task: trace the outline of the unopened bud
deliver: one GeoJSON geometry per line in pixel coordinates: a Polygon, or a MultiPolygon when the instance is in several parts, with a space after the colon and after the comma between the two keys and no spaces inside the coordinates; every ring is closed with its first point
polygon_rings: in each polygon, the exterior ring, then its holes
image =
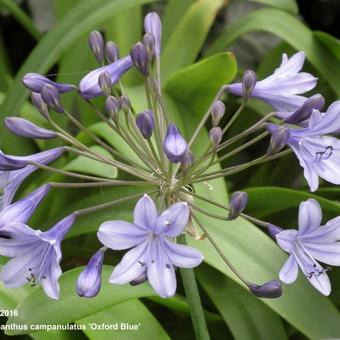
{"type": "Polygon", "coordinates": [[[119,51],[117,45],[112,41],[108,41],[105,46],[105,53],[106,59],[108,63],[112,63],[118,60],[119,58],[119,51]]]}
{"type": "Polygon", "coordinates": [[[135,66],[138,70],[141,73],[145,76],[149,75],[148,74],[148,66],[149,60],[148,53],[144,45],[140,42],[139,42],[133,46],[130,53],[131,58],[135,66]]]}
{"type": "Polygon", "coordinates": [[[217,127],[225,112],[225,107],[224,103],[219,100],[216,100],[213,104],[211,111],[212,121],[214,127],[217,127]]]}
{"type": "Polygon", "coordinates": [[[49,119],[49,112],[47,104],[43,101],[41,94],[39,93],[32,92],[31,97],[32,104],[33,104],[44,118],[49,119]]]}
{"type": "Polygon", "coordinates": [[[145,47],[149,57],[149,61],[150,59],[151,61],[154,54],[155,42],[154,36],[150,33],[146,33],[143,37],[143,44],[145,47]]]}
{"type": "Polygon", "coordinates": [[[223,136],[223,132],[221,128],[219,127],[213,127],[209,132],[209,137],[212,144],[215,149],[216,149],[218,145],[219,145],[221,141],[223,136]]]}
{"type": "Polygon", "coordinates": [[[244,73],[242,82],[243,94],[244,99],[246,100],[250,97],[253,90],[256,84],[257,78],[256,74],[254,71],[248,70],[244,73]]]}
{"type": "Polygon", "coordinates": [[[148,33],[152,34],[154,38],[155,44],[154,52],[156,56],[160,56],[161,46],[162,26],[161,21],[159,15],[155,12],[151,12],[146,15],[146,16],[144,20],[144,28],[146,33],[148,33]]]}
{"type": "Polygon", "coordinates": [[[120,105],[119,100],[112,96],[108,96],[106,99],[105,104],[105,108],[108,115],[109,116],[114,120],[116,121],[118,116],[118,113],[120,109],[120,105]]]}
{"type": "Polygon", "coordinates": [[[183,169],[187,170],[191,166],[194,161],[194,157],[193,154],[190,149],[188,149],[185,154],[181,160],[181,164],[183,168],[183,169]]]}
{"type": "Polygon", "coordinates": [[[230,201],[230,209],[228,217],[228,220],[233,220],[237,218],[242,212],[246,207],[248,202],[248,197],[247,193],[239,191],[237,191],[232,194],[230,201]]]}
{"type": "Polygon", "coordinates": [[[139,113],[136,117],[136,124],[143,137],[148,140],[152,135],[154,127],[154,115],[152,111],[148,110],[145,111],[141,113],[139,113]]]}
{"type": "Polygon", "coordinates": [[[287,143],[290,136],[290,133],[288,128],[284,126],[278,126],[274,124],[268,124],[266,125],[267,129],[271,134],[271,139],[267,154],[269,156],[273,155],[279,152],[287,143]]]}
{"type": "Polygon", "coordinates": [[[89,36],[89,46],[98,62],[101,63],[103,63],[104,59],[104,40],[100,32],[96,31],[92,31],[89,36]]]}
{"type": "Polygon", "coordinates": [[[57,89],[57,88],[52,85],[48,84],[45,84],[42,88],[41,94],[42,98],[46,104],[57,112],[62,113],[64,113],[64,109],[60,101],[60,95],[57,89]]]}
{"type": "Polygon", "coordinates": [[[111,77],[110,73],[105,71],[106,72],[101,73],[98,78],[98,84],[102,91],[105,96],[110,96],[111,94],[112,84],[111,77]]]}
{"type": "Polygon", "coordinates": [[[130,109],[131,105],[131,103],[129,97],[125,95],[124,95],[119,98],[120,106],[124,113],[128,113],[130,109]]]}
{"type": "Polygon", "coordinates": [[[256,296],[262,298],[277,298],[281,296],[282,294],[282,289],[281,284],[279,280],[272,280],[262,285],[250,284],[248,287],[251,293],[256,296]]]}
{"type": "Polygon", "coordinates": [[[295,124],[300,123],[309,119],[313,111],[313,110],[317,110],[321,111],[325,104],[325,100],[323,96],[319,94],[315,94],[309,98],[293,113],[288,116],[289,117],[285,119],[285,122],[291,124],[295,124]]]}
{"type": "Polygon", "coordinates": [[[178,129],[174,124],[170,124],[168,127],[166,135],[164,139],[163,145],[163,149],[168,159],[174,163],[177,163],[181,161],[186,152],[188,148],[187,142],[186,141],[180,133],[178,129]]]}

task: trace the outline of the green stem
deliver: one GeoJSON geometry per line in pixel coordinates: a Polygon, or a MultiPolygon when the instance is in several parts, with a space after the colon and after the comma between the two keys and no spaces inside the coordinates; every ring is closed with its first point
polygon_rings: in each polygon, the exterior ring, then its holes
{"type": "MultiPolygon", "coordinates": [[[[181,276],[187,301],[190,307],[190,312],[196,337],[197,340],[209,340],[210,338],[204,314],[203,308],[201,302],[197,284],[194,273],[193,269],[189,268],[181,268],[180,271],[181,276]]],[[[178,237],[178,242],[185,245],[186,243],[184,234],[178,237]]]]}

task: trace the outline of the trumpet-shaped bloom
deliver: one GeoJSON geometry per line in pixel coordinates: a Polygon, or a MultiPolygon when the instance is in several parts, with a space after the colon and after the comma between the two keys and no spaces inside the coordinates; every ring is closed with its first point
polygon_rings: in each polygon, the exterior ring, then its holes
{"type": "Polygon", "coordinates": [[[0,211],[5,207],[9,205],[12,201],[16,192],[23,181],[33,172],[37,169],[35,166],[27,164],[27,161],[31,161],[42,164],[47,164],[51,162],[60,156],[63,152],[65,148],[59,147],[45,151],[28,156],[11,156],[0,153],[0,169],[4,171],[0,171],[0,189],[2,189],[2,194],[0,197],[0,211]]]}
{"type": "Polygon", "coordinates": [[[62,240],[74,222],[75,215],[71,214],[59,222],[49,230],[45,232],[39,230],[35,230],[22,223],[12,223],[2,235],[6,238],[0,238],[0,254],[11,258],[3,268],[0,274],[0,278],[4,283],[6,287],[13,288],[22,286],[27,283],[30,283],[32,287],[39,283],[42,287],[47,296],[53,299],[58,299],[60,290],[58,280],[62,273],[60,266],[60,262],[62,256],[60,248],[62,240]]]}
{"type": "Polygon", "coordinates": [[[127,56],[123,58],[116,61],[111,64],[98,68],[94,70],[89,73],[80,81],[79,88],[82,96],[87,99],[90,99],[94,97],[102,95],[103,93],[98,83],[98,79],[100,75],[104,72],[108,72],[111,77],[111,83],[114,84],[121,78],[123,74],[131,68],[133,64],[132,60],[130,56],[127,56]]]}
{"type": "Polygon", "coordinates": [[[314,287],[324,295],[329,295],[331,291],[331,285],[327,273],[328,268],[324,268],[317,262],[319,261],[329,265],[340,266],[340,217],[336,217],[321,227],[322,213],[319,203],[314,199],[310,199],[300,204],[299,213],[299,230],[283,230],[277,227],[273,227],[269,230],[276,239],[279,246],[286,252],[290,254],[283,266],[279,274],[280,278],[283,282],[288,284],[292,283],[297,279],[299,266],[305,276],[314,287]]]}
{"type": "Polygon", "coordinates": [[[176,290],[176,279],[174,266],[187,268],[191,268],[200,264],[203,259],[202,254],[197,250],[187,246],[174,243],[170,239],[178,236],[189,221],[190,212],[187,203],[177,203],[172,205],[160,215],[157,212],[156,207],[153,201],[147,194],[138,201],[134,211],[134,223],[130,223],[123,221],[110,221],[103,223],[100,227],[97,235],[100,241],[106,246],[112,249],[117,250],[132,248],[124,256],[121,261],[115,268],[110,278],[110,282],[114,284],[121,284],[141,282],[147,278],[154,289],[161,297],[170,297],[174,295],[176,290]]]}
{"type": "MultiPolygon", "coordinates": [[[[304,52],[298,52],[289,58],[286,54],[282,54],[282,61],[280,66],[276,69],[272,75],[260,81],[257,81],[250,96],[261,99],[278,111],[284,111],[292,112],[302,105],[306,99],[306,97],[300,95],[314,88],[317,83],[317,78],[308,73],[300,72],[303,66],[305,58],[304,52]]],[[[236,95],[243,96],[243,88],[242,83],[235,83],[227,86],[228,91],[236,95]]]]}

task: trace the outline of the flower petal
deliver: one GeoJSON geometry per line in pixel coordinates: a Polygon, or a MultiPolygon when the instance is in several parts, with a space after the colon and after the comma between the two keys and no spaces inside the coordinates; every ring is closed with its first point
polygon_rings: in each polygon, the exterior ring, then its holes
{"type": "Polygon", "coordinates": [[[190,212],[187,202],[180,202],[172,205],[159,216],[156,221],[154,230],[155,234],[162,233],[169,237],[175,237],[179,235],[182,231],[188,222],[190,216],[190,212]]]}
{"type": "Polygon", "coordinates": [[[59,299],[60,289],[60,288],[58,280],[62,273],[59,263],[56,258],[55,256],[52,261],[51,268],[50,266],[49,270],[41,280],[40,283],[46,295],[53,299],[59,299]]]}
{"type": "Polygon", "coordinates": [[[97,234],[98,238],[102,244],[112,249],[116,250],[120,250],[130,248],[135,246],[141,243],[146,239],[147,235],[147,231],[136,226],[136,225],[123,221],[107,221],[102,224],[99,229],[97,234]]]}
{"type": "Polygon", "coordinates": [[[286,261],[285,262],[279,273],[280,280],[286,284],[290,284],[296,281],[298,274],[298,265],[293,255],[290,255],[286,261]]]}
{"type": "Polygon", "coordinates": [[[326,243],[335,242],[340,240],[340,218],[339,216],[329,221],[323,226],[321,226],[313,231],[307,234],[300,237],[304,242],[322,243],[326,243]]]}
{"type": "Polygon", "coordinates": [[[178,267],[185,268],[192,268],[198,266],[202,262],[204,258],[201,252],[191,247],[174,243],[170,241],[165,239],[164,241],[167,249],[166,253],[172,264],[178,267]]]}
{"type": "Polygon", "coordinates": [[[311,232],[319,227],[321,223],[322,217],[322,211],[320,206],[318,202],[314,199],[308,199],[307,201],[303,202],[300,204],[299,213],[299,235],[303,235],[308,233],[311,232]]]}
{"type": "Polygon", "coordinates": [[[126,253],[123,257],[121,261],[115,268],[111,276],[109,281],[113,284],[126,284],[132,281],[138,277],[145,272],[146,268],[145,259],[145,253],[147,250],[149,241],[147,240],[145,241],[126,253]]]}
{"type": "Polygon", "coordinates": [[[134,224],[139,227],[150,230],[153,230],[154,225],[156,221],[158,215],[156,207],[153,201],[149,196],[145,194],[137,203],[134,210],[134,224]]]}
{"type": "Polygon", "coordinates": [[[285,230],[281,232],[276,235],[276,239],[279,246],[285,251],[289,253],[290,253],[295,243],[296,238],[298,235],[298,231],[296,230],[291,229],[289,230],[285,230]]]}
{"type": "Polygon", "coordinates": [[[327,264],[336,266],[340,266],[340,242],[325,243],[321,243],[303,242],[303,245],[313,257],[317,260],[327,264]]]}

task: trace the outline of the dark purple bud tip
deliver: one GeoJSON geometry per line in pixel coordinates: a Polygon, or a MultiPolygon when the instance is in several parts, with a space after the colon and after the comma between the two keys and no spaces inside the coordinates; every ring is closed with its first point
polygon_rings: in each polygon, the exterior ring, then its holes
{"type": "Polygon", "coordinates": [[[5,120],[5,124],[8,129],[12,132],[20,136],[27,137],[27,138],[48,139],[54,138],[57,136],[55,132],[44,128],[42,128],[25,119],[18,117],[7,117],[5,120]]]}
{"type": "Polygon", "coordinates": [[[230,209],[228,217],[228,220],[233,220],[237,218],[242,212],[246,207],[248,202],[248,197],[247,193],[239,191],[237,191],[232,194],[230,201],[230,209]]]}
{"type": "Polygon", "coordinates": [[[133,46],[130,53],[131,58],[135,66],[139,72],[145,76],[149,75],[148,74],[148,70],[149,58],[148,53],[144,45],[140,42],[139,42],[133,46]]]}
{"type": "Polygon", "coordinates": [[[272,280],[262,285],[250,284],[248,287],[251,293],[256,296],[262,298],[277,298],[281,296],[282,294],[282,289],[281,282],[278,280],[272,280]]]}
{"type": "Polygon", "coordinates": [[[211,142],[214,149],[218,148],[217,147],[220,143],[222,139],[223,135],[222,129],[219,127],[213,127],[209,132],[209,137],[211,142]]]}
{"type": "Polygon", "coordinates": [[[272,124],[267,124],[266,126],[267,130],[271,133],[271,140],[267,153],[268,157],[269,156],[273,155],[279,152],[282,148],[286,146],[287,143],[290,136],[290,134],[289,129],[284,126],[279,126],[272,124]]]}
{"type": "Polygon", "coordinates": [[[243,96],[246,100],[250,97],[253,90],[256,84],[257,78],[256,74],[254,71],[248,70],[244,73],[242,82],[243,92],[243,96]]]}
{"type": "Polygon", "coordinates": [[[283,231],[283,229],[275,225],[271,224],[269,224],[268,227],[268,232],[272,238],[276,241],[276,235],[283,231]]]}
{"type": "Polygon", "coordinates": [[[104,61],[104,40],[100,32],[96,31],[92,31],[89,36],[89,46],[98,62],[101,63],[104,61]]]}
{"type": "Polygon", "coordinates": [[[50,116],[49,113],[47,104],[43,101],[41,94],[39,93],[32,92],[31,97],[32,104],[33,104],[44,118],[49,119],[50,116]]]}
{"type": "Polygon", "coordinates": [[[174,124],[170,124],[168,127],[166,135],[163,142],[163,149],[168,159],[174,163],[176,163],[180,162],[187,151],[188,147],[186,140],[182,136],[177,128],[174,124]]]}
{"type": "Polygon", "coordinates": [[[118,60],[119,58],[119,51],[117,45],[112,41],[108,41],[105,46],[105,53],[106,59],[109,64],[114,62],[118,60]]]}
{"type": "Polygon", "coordinates": [[[146,33],[143,37],[143,44],[145,47],[149,57],[149,61],[150,59],[151,61],[154,54],[155,45],[155,41],[154,36],[150,33],[146,33]]]}
{"type": "Polygon", "coordinates": [[[145,111],[141,113],[139,113],[136,117],[136,124],[143,137],[148,140],[152,135],[154,127],[154,115],[152,111],[148,110],[145,111]]]}
{"type": "Polygon", "coordinates": [[[60,101],[60,95],[56,87],[50,84],[45,84],[42,88],[41,94],[42,98],[46,104],[54,110],[59,113],[64,113],[64,109],[60,101]]]}
{"type": "Polygon", "coordinates": [[[319,94],[315,94],[309,98],[304,102],[302,106],[301,106],[284,121],[290,124],[295,124],[300,123],[309,119],[314,109],[315,110],[322,110],[325,104],[325,100],[323,96],[319,94]]]}
{"type": "Polygon", "coordinates": [[[136,278],[134,280],[130,281],[130,285],[134,286],[144,283],[147,279],[147,275],[145,272],[143,273],[136,278]]]}
{"type": "Polygon", "coordinates": [[[224,103],[219,100],[217,100],[213,103],[211,111],[212,121],[214,127],[217,127],[225,112],[225,107],[224,103]]]}
{"type": "Polygon", "coordinates": [[[119,100],[112,96],[108,96],[106,99],[105,104],[105,108],[107,113],[112,119],[117,120],[119,111],[120,109],[120,104],[119,100]]]}
{"type": "Polygon", "coordinates": [[[109,96],[111,95],[111,91],[112,85],[111,77],[110,73],[105,71],[106,72],[101,73],[98,78],[98,84],[102,91],[105,96],[109,96]]]}

